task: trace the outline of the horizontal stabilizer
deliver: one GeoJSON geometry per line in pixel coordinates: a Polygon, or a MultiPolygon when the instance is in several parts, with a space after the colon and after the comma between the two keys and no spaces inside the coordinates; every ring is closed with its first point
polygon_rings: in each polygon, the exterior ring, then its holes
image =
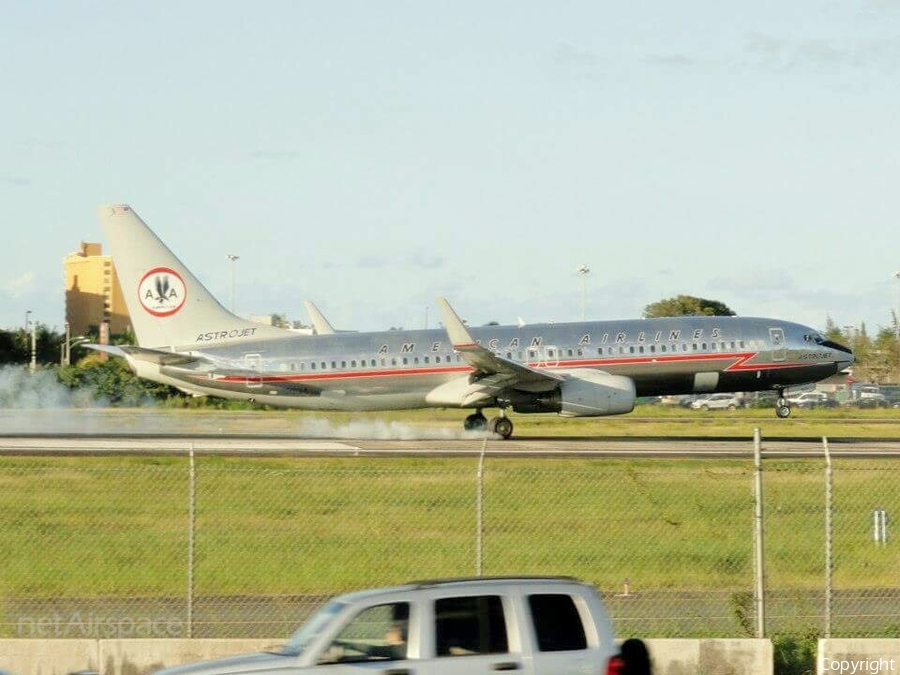
{"type": "Polygon", "coordinates": [[[161,365],[182,366],[205,360],[199,357],[162,350],[143,348],[132,345],[122,345],[118,346],[87,343],[79,346],[88,348],[115,356],[124,357],[161,365]]]}

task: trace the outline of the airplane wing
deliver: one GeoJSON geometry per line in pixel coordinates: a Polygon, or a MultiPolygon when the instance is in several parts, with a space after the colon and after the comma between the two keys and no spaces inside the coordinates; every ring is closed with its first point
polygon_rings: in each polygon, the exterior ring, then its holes
{"type": "Polygon", "coordinates": [[[500,356],[475,342],[460,318],[445,299],[441,297],[438,301],[444,326],[455,350],[460,353],[465,361],[475,369],[480,383],[489,384],[498,390],[513,386],[524,386],[533,391],[550,390],[556,387],[564,378],[548,371],[528,366],[500,356]]]}

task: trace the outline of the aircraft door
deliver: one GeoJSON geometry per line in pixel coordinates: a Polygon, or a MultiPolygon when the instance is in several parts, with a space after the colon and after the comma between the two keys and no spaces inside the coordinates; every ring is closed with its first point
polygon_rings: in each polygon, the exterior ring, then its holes
{"type": "Polygon", "coordinates": [[[261,354],[244,354],[244,365],[246,369],[255,371],[258,375],[248,375],[246,379],[245,386],[249,389],[262,388],[262,361],[261,354]]]}
{"type": "Polygon", "coordinates": [[[786,352],[784,332],[782,328],[769,328],[770,341],[772,348],[771,352],[773,361],[784,361],[786,358],[786,352]]]}
{"type": "Polygon", "coordinates": [[[556,367],[559,365],[560,357],[560,351],[555,345],[548,345],[536,348],[538,361],[534,365],[539,368],[556,367]]]}

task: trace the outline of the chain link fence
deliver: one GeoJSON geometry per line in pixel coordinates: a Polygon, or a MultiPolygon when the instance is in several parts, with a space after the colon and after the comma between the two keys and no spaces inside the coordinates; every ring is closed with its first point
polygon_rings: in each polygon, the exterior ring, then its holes
{"type": "MultiPolygon", "coordinates": [[[[621,637],[745,637],[755,635],[753,460],[665,459],[359,457],[247,458],[178,456],[0,457],[0,637],[286,637],[330,595],[350,590],[431,578],[482,575],[570,575],[593,583],[602,593],[621,637]]],[[[900,624],[897,581],[898,549],[891,532],[891,518],[900,508],[900,459],[840,459],[833,463],[831,598],[826,598],[826,466],[821,459],[764,461],[765,587],[767,634],[824,635],[866,637],[897,635],[900,624]]]]}

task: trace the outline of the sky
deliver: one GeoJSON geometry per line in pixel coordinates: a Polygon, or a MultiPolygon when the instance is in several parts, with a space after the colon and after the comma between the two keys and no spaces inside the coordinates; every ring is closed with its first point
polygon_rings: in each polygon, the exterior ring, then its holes
{"type": "Polygon", "coordinates": [[[63,258],[83,241],[104,241],[95,211],[103,203],[128,203],[227,307],[234,273],[236,311],[243,316],[277,313],[305,321],[303,299],[313,300],[336,328],[366,330],[437,327],[436,296],[445,296],[469,324],[580,320],[639,317],[646,304],[683,293],[722,301],[740,315],[781,318],[823,328],[829,318],[839,325],[891,326],[891,309],[900,305],[900,160],[900,0],[761,2],[370,2],[59,2],[0,0],[0,225],[8,243],[0,249],[0,329],[22,328],[27,313],[53,329],[64,325],[63,258]]]}

